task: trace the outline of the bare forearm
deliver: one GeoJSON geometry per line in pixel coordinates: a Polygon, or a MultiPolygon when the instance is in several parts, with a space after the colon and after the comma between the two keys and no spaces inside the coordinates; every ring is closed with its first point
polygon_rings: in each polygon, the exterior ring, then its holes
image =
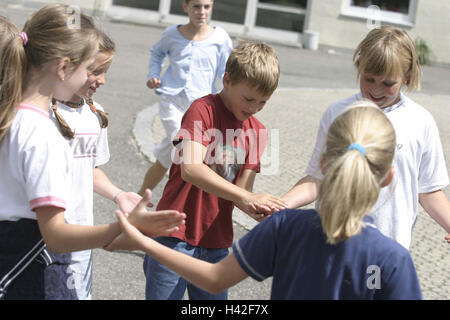
{"type": "Polygon", "coordinates": [[[93,182],[94,192],[105,198],[110,200],[114,200],[115,195],[117,195],[121,190],[112,183],[107,176],[101,169],[95,167],[94,172],[94,180],[93,182]]]}
{"type": "Polygon", "coordinates": [[[145,251],[161,263],[165,265],[185,279],[197,286],[213,294],[217,294],[234,285],[242,280],[247,276],[238,264],[233,254],[218,263],[211,263],[200,260],[168,248],[151,239],[147,238],[145,245],[145,251]]]}
{"type": "Polygon", "coordinates": [[[419,201],[421,205],[430,216],[450,234],[450,203],[444,192],[440,189],[439,191],[428,193],[419,194],[419,201]]]}
{"type": "Polygon", "coordinates": [[[49,249],[56,253],[71,252],[98,248],[102,248],[111,242],[116,237],[120,234],[121,230],[119,225],[116,223],[94,226],[88,226],[74,225],[65,223],[61,223],[53,226],[50,230],[47,226],[47,231],[42,232],[41,224],[40,223],[41,232],[49,249]]]}
{"type": "Polygon", "coordinates": [[[248,191],[224,179],[206,165],[202,164],[191,165],[182,165],[182,179],[207,192],[221,198],[238,203],[250,193],[248,191]]]}
{"type": "Polygon", "coordinates": [[[318,196],[319,180],[316,179],[310,176],[306,176],[297,182],[297,184],[288,191],[282,198],[287,204],[289,208],[296,208],[304,206],[309,204],[316,200],[318,196]]]}

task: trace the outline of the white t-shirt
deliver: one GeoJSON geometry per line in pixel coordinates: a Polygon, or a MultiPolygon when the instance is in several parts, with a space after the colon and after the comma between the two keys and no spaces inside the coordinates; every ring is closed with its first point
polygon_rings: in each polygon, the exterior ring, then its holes
{"type": "Polygon", "coordinates": [[[36,219],[35,209],[44,206],[53,206],[65,209],[68,205],[68,197],[70,193],[70,186],[72,153],[66,142],[50,120],[47,112],[33,105],[21,104],[13,121],[0,146],[0,221],[16,221],[20,219],[36,219]]]}
{"type": "MultiPolygon", "coordinates": [[[[78,108],[73,108],[58,102],[57,104],[58,112],[75,133],[75,137],[71,140],[67,140],[72,150],[73,155],[72,176],[72,192],[69,205],[65,217],[67,222],[71,224],[84,225],[90,226],[94,225],[93,216],[93,171],[95,167],[107,163],[110,157],[107,136],[107,128],[102,129],[100,119],[97,114],[93,113],[90,109],[89,105],[85,103],[84,105],[78,108]]],[[[77,290],[78,298],[82,300],[87,299],[91,299],[92,277],[92,249],[72,253],[72,261],[70,268],[73,274],[73,284],[77,290]]],[[[51,118],[55,123],[58,128],[60,128],[52,111],[50,111],[51,118]]],[[[103,108],[98,104],[94,102],[96,109],[103,111],[103,108]]]]}
{"type": "MultiPolygon", "coordinates": [[[[375,224],[383,234],[395,240],[408,249],[410,245],[412,230],[417,217],[419,201],[418,197],[420,193],[428,193],[442,189],[449,184],[449,180],[444,156],[437,126],[431,114],[424,108],[402,94],[400,102],[382,110],[391,122],[396,132],[397,147],[393,162],[395,169],[395,178],[389,187],[383,188],[371,214],[375,224]]],[[[325,112],[322,117],[311,159],[305,173],[318,179],[324,178],[319,169],[320,156],[323,152],[328,129],[336,117],[343,112],[352,104],[363,99],[361,92],[331,105],[325,112]]]]}

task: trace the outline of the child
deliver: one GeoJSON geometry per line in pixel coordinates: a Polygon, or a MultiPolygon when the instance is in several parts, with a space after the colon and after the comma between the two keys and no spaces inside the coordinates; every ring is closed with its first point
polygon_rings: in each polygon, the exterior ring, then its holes
{"type": "Polygon", "coordinates": [[[167,28],[164,32],[160,41],[152,47],[149,68],[149,73],[147,85],[150,89],[156,89],[156,93],[160,95],[159,115],[166,132],[166,137],[160,144],[155,147],[154,152],[157,161],[146,173],[142,186],[138,193],[142,195],[146,188],[153,189],[161,180],[172,163],[172,154],[173,148],[172,139],[180,128],[181,120],[187,109],[194,100],[208,94],[217,92],[215,81],[222,78],[225,71],[225,65],[232,47],[232,42],[226,31],[219,27],[212,27],[208,23],[213,7],[213,0],[183,0],[184,11],[189,15],[189,23],[185,25],[175,25],[167,28]],[[161,80],[160,76],[163,63],[166,56],[168,56],[170,64],[161,80]]]}
{"type": "MultiPolygon", "coordinates": [[[[52,97],[65,101],[69,99],[86,83],[88,72],[98,50],[98,33],[90,18],[80,14],[80,27],[74,28],[66,23],[72,19],[67,5],[51,4],[36,11],[27,21],[22,32],[5,44],[1,59],[3,83],[0,92],[0,186],[0,282],[0,299],[77,299],[76,291],[72,284],[68,270],[71,257],[67,252],[71,252],[103,247],[112,241],[121,231],[117,223],[95,226],[88,226],[67,224],[64,216],[66,208],[70,212],[72,204],[70,196],[72,155],[70,147],[49,118],[49,108],[52,97]]],[[[140,207],[131,213],[130,220],[136,224],[149,227],[145,232],[154,236],[173,231],[177,225],[183,222],[183,215],[176,212],[148,213],[140,207]]],[[[147,192],[141,202],[148,202],[151,192],[147,192]]]]}
{"type": "Polygon", "coordinates": [[[265,220],[233,245],[233,253],[218,263],[210,264],[173,251],[144,236],[118,213],[122,228],[121,240],[114,241],[108,249],[126,248],[143,250],[196,285],[210,292],[219,292],[238,283],[248,276],[260,281],[273,275],[271,299],[423,299],[414,266],[408,251],[396,242],[384,236],[373,224],[373,219],[367,215],[376,201],[381,188],[389,184],[395,172],[391,166],[396,146],[394,129],[388,119],[376,106],[369,102],[362,102],[337,117],[330,127],[326,140],[326,151],[322,156],[320,166],[325,175],[319,191],[319,212],[312,210],[285,210],[274,214],[265,220]]]}
{"type": "MultiPolygon", "coordinates": [[[[375,102],[391,121],[395,129],[398,141],[394,162],[397,178],[392,189],[382,191],[372,213],[375,225],[387,236],[397,241],[406,248],[410,246],[412,230],[417,217],[418,203],[450,234],[450,205],[442,189],[449,183],[443,152],[437,127],[433,118],[429,112],[403,94],[400,89],[405,85],[409,90],[420,89],[421,71],[414,45],[406,32],[397,28],[385,26],[371,31],[355,50],[354,63],[358,70],[361,92],[331,105],[322,116],[314,150],[306,171],[307,176],[301,179],[283,198],[291,209],[311,203],[317,198],[320,182],[323,177],[319,169],[319,160],[324,144],[327,131],[334,119],[349,105],[355,101],[365,98],[375,102]]],[[[450,235],[445,238],[450,242],[450,235]]]]}
{"type": "MultiPolygon", "coordinates": [[[[111,65],[115,52],[115,44],[104,32],[100,32],[99,50],[86,83],[77,93],[66,102],[54,101],[50,117],[57,123],[63,135],[68,139],[73,152],[74,158],[72,174],[74,210],[70,212],[66,211],[65,219],[68,223],[94,226],[93,215],[93,191],[117,203],[124,213],[130,213],[140,200],[140,196],[132,192],[124,192],[110,182],[106,174],[97,167],[109,161],[109,150],[107,138],[107,130],[108,120],[107,115],[99,104],[92,101],[92,96],[100,86],[105,85],[105,75],[111,65]]],[[[72,253],[72,261],[70,268],[73,272],[74,281],[79,299],[91,299],[92,279],[92,250],[72,253]]]]}
{"type": "MultiPolygon", "coordinates": [[[[266,139],[264,127],[253,115],[261,110],[277,87],[279,76],[278,60],[273,49],[267,45],[254,43],[244,43],[230,53],[223,79],[223,90],[218,94],[211,94],[195,101],[186,113],[181,124],[181,129],[173,140],[181,148],[182,160],[174,162],[171,167],[169,179],[157,208],[159,210],[171,209],[181,210],[187,214],[186,225],[168,237],[157,238],[159,242],[167,246],[210,262],[214,262],[226,257],[233,238],[232,212],[234,204],[257,220],[264,218],[262,214],[253,214],[253,201],[276,210],[284,208],[284,203],[273,195],[252,193],[253,184],[256,174],[260,169],[261,141],[266,139]],[[227,172],[228,181],[218,174],[227,170],[212,171],[215,164],[228,167],[238,164],[232,176],[227,172]],[[221,149],[228,150],[236,149],[237,156],[224,162],[224,153],[221,149]]],[[[211,295],[189,284],[175,273],[170,271],[149,256],[145,256],[144,269],[147,280],[146,291],[146,299],[182,299],[187,286],[190,299],[226,299],[227,295],[226,291],[216,295],[211,295]]],[[[232,156],[235,152],[226,152],[232,156]]]]}

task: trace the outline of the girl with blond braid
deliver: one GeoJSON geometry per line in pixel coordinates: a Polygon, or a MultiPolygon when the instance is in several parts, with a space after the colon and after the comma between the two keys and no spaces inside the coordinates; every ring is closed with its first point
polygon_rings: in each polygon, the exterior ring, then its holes
{"type": "MultiPolygon", "coordinates": [[[[69,218],[73,211],[72,177],[73,152],[66,141],[49,118],[49,108],[53,98],[64,101],[70,99],[87,81],[90,67],[94,62],[98,49],[99,35],[90,18],[81,13],[79,29],[68,25],[73,18],[67,5],[50,4],[34,12],[26,22],[23,31],[5,43],[0,59],[2,84],[0,90],[0,176],[0,267],[0,299],[79,299],[69,267],[72,259],[71,252],[104,247],[120,234],[120,226],[116,223],[92,226],[66,223],[66,214],[69,218]]],[[[183,221],[183,215],[177,212],[146,212],[144,203],[149,201],[151,192],[147,192],[128,219],[145,228],[147,234],[158,235],[173,231],[183,221]]]]}
{"type": "Polygon", "coordinates": [[[394,173],[392,162],[396,146],[395,132],[388,118],[372,102],[361,102],[340,115],[330,127],[326,140],[326,150],[321,159],[320,166],[325,178],[319,190],[319,210],[299,210],[292,209],[280,211],[268,217],[233,245],[233,253],[218,263],[213,264],[193,258],[170,249],[143,235],[127,221],[121,213],[117,213],[122,229],[122,235],[109,246],[108,250],[123,249],[144,251],[195,285],[213,293],[217,293],[240,282],[248,276],[260,281],[272,276],[273,280],[271,292],[271,299],[423,299],[414,265],[408,251],[398,243],[382,234],[373,224],[373,219],[368,215],[377,200],[380,190],[391,183],[394,173]]]}
{"type": "MultiPolygon", "coordinates": [[[[96,102],[92,98],[97,89],[106,83],[105,75],[110,67],[115,54],[115,43],[103,32],[99,30],[99,50],[90,69],[87,81],[68,101],[58,101],[54,98],[50,116],[60,130],[62,135],[67,138],[74,155],[72,177],[73,203],[75,209],[66,213],[66,219],[68,223],[92,226],[94,222],[93,209],[93,191],[98,194],[117,203],[120,209],[128,215],[142,197],[136,193],[123,191],[113,184],[104,172],[98,167],[107,163],[110,157],[107,136],[108,116],[103,110],[102,106],[96,102]]],[[[92,250],[86,250],[72,253],[72,262],[70,266],[79,299],[91,299],[92,285],[92,250]]]]}

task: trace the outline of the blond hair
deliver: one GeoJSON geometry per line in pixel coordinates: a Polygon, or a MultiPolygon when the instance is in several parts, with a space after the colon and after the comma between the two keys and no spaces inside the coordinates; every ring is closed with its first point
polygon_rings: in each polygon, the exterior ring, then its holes
{"type": "Polygon", "coordinates": [[[384,26],[372,30],[358,46],[354,52],[353,61],[358,71],[358,78],[363,73],[368,73],[374,75],[392,79],[400,76],[407,78],[407,89],[410,91],[414,89],[420,90],[422,73],[418,57],[414,43],[406,32],[401,29],[389,26],[384,26]]]}
{"type": "MultiPolygon", "coordinates": [[[[110,56],[108,60],[104,63],[111,61],[114,57],[115,53],[115,44],[113,40],[104,32],[98,29],[97,28],[98,37],[99,35],[98,42],[99,52],[109,54],[110,56]]],[[[67,122],[59,112],[58,109],[56,99],[52,99],[52,109],[56,120],[59,126],[61,134],[66,138],[71,139],[75,138],[75,133],[67,122]]],[[[86,99],[86,102],[89,106],[92,112],[98,116],[101,128],[105,128],[109,125],[108,113],[101,110],[99,110],[95,107],[93,99],[86,99]]],[[[82,19],[90,19],[86,16],[82,16],[82,19]]],[[[93,24],[92,20],[89,22],[93,24]]]]}
{"type": "MultiPolygon", "coordinates": [[[[19,32],[20,32],[16,25],[11,22],[6,18],[2,16],[0,16],[0,56],[1,58],[3,48],[7,42],[8,42],[13,38],[17,36],[18,36],[19,32]]],[[[0,77],[0,86],[2,81],[0,77]]],[[[1,75],[1,70],[0,73],[1,75]]]]}
{"type": "Polygon", "coordinates": [[[14,118],[18,106],[22,99],[22,93],[31,68],[40,71],[42,66],[48,62],[66,57],[70,59],[71,66],[74,70],[94,54],[98,47],[98,35],[91,20],[81,14],[80,26],[68,25],[73,18],[68,6],[59,4],[51,4],[43,7],[32,14],[25,24],[23,31],[27,34],[28,39],[26,43],[18,36],[11,39],[6,43],[0,60],[1,70],[2,86],[0,90],[0,144],[3,139],[14,118]]]}
{"type": "Polygon", "coordinates": [[[370,212],[379,195],[381,183],[390,169],[394,155],[396,143],[395,133],[392,125],[382,111],[373,102],[365,101],[354,105],[335,119],[329,129],[326,141],[326,151],[322,156],[326,169],[325,176],[319,187],[319,211],[323,228],[329,243],[334,244],[347,239],[359,233],[364,224],[362,218],[370,212]],[[365,148],[365,155],[357,150],[347,150],[352,143],[358,143],[365,148]]]}
{"type": "Polygon", "coordinates": [[[234,49],[232,51],[227,61],[226,67],[226,71],[230,76],[231,84],[234,85],[240,82],[245,81],[252,87],[256,88],[260,92],[264,94],[272,94],[278,86],[280,71],[278,59],[274,49],[267,44],[247,41],[243,41],[234,49]]]}

